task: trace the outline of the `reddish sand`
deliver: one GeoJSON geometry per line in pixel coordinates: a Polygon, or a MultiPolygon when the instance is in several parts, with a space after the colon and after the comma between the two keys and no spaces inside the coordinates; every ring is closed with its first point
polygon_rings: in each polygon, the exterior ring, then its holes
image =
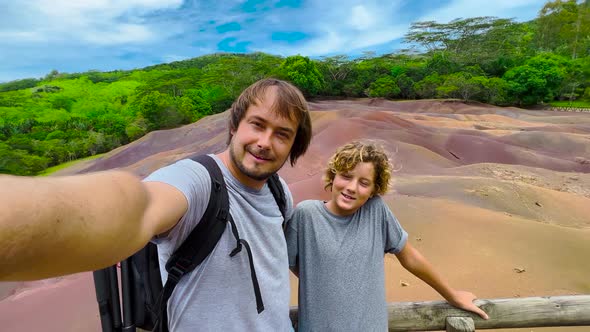
{"type": "MultiPolygon", "coordinates": [[[[498,298],[582,294],[590,294],[590,264],[585,263],[590,255],[590,114],[524,110],[440,100],[396,102],[374,99],[339,101],[320,101],[311,103],[314,135],[309,151],[294,167],[286,166],[279,172],[289,184],[296,202],[306,199],[327,199],[321,180],[326,161],[337,147],[353,139],[367,138],[378,140],[391,153],[396,169],[392,191],[384,197],[410,235],[410,240],[455,287],[473,291],[481,298],[498,298]],[[515,269],[525,269],[518,274],[515,269]]],[[[83,273],[62,278],[26,283],[0,283],[0,321],[5,331],[100,331],[91,273],[83,273]]],[[[227,115],[223,113],[177,129],[152,133],[138,141],[116,150],[97,160],[81,163],[59,174],[69,174],[124,167],[142,176],[162,166],[194,153],[219,152],[225,148],[227,115]]],[[[438,294],[404,270],[393,256],[386,259],[386,288],[388,301],[415,301],[441,299],[438,294]]],[[[585,331],[589,328],[571,328],[533,329],[537,331],[585,331]]],[[[292,304],[296,304],[297,282],[293,276],[292,289],[292,304]]]]}

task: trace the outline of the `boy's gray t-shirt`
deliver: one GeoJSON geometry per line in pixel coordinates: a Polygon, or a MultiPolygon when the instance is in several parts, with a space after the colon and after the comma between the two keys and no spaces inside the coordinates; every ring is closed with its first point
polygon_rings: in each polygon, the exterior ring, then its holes
{"type": "MultiPolygon", "coordinates": [[[[229,224],[214,250],[194,271],[180,280],[168,302],[168,318],[170,331],[291,331],[289,315],[290,287],[286,244],[282,226],[283,219],[275,200],[267,185],[258,191],[243,185],[232,175],[219,158],[213,156],[222,171],[228,191],[231,214],[237,226],[240,236],[250,244],[265,310],[258,315],[247,253],[245,249],[232,258],[228,256],[237,245],[229,224]]],[[[172,185],[184,194],[188,202],[188,211],[167,236],[152,240],[157,244],[163,283],[167,280],[166,262],[175,249],[179,247],[202,217],[207,206],[210,194],[211,180],[207,171],[202,165],[188,158],[156,171],[143,180],[162,182],[172,185]]],[[[285,182],[281,179],[287,198],[287,219],[292,213],[292,197],[285,182]]]]}
{"type": "Polygon", "coordinates": [[[304,201],[298,204],[291,219],[288,224],[286,232],[290,266],[299,266],[299,331],[388,331],[384,278],[384,253],[399,253],[405,245],[408,236],[390,210],[379,196],[370,199],[353,215],[345,217],[337,216],[328,211],[323,202],[315,200],[304,201]]]}

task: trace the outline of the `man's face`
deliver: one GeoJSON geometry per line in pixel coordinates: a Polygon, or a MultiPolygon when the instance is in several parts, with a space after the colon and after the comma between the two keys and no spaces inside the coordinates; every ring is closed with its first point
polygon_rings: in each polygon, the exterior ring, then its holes
{"type": "Polygon", "coordinates": [[[229,150],[232,163],[237,169],[232,172],[241,182],[248,186],[257,187],[263,184],[266,179],[279,170],[288,158],[296,135],[298,125],[295,120],[281,117],[272,110],[272,106],[277,96],[275,87],[270,87],[266,90],[263,100],[259,101],[248,108],[244,117],[239,124],[237,129],[231,131],[233,135],[230,143],[229,150]]]}

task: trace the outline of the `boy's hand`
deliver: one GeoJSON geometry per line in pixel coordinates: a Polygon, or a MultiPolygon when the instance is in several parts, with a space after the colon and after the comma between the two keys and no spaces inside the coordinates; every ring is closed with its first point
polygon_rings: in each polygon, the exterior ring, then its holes
{"type": "Polygon", "coordinates": [[[473,302],[477,297],[473,293],[465,291],[454,291],[451,299],[448,299],[448,302],[452,305],[458,308],[476,313],[482,318],[486,320],[490,318],[483,310],[476,306],[473,302]]]}

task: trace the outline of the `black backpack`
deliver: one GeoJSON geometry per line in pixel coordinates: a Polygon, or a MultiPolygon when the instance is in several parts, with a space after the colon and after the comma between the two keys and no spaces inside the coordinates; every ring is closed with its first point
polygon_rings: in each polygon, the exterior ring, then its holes
{"type": "MultiPolygon", "coordinates": [[[[228,193],[222,173],[214,159],[206,155],[199,155],[190,159],[202,164],[211,176],[211,192],[207,208],[201,220],[181,245],[171,256],[165,265],[169,275],[166,284],[162,285],[156,244],[149,243],[138,252],[121,263],[121,287],[123,303],[123,320],[121,315],[116,265],[94,272],[95,287],[103,332],[134,331],[138,328],[162,332],[168,331],[167,310],[167,302],[177,284],[182,277],[196,268],[209,254],[213,250],[226,228],[229,221],[237,246],[229,255],[233,257],[245,247],[249,259],[252,282],[256,299],[258,313],[262,312],[264,308],[254,267],[252,255],[248,242],[240,238],[229,209],[228,193]]],[[[267,182],[284,219],[286,210],[286,197],[278,176],[274,174],[267,182]]]]}

